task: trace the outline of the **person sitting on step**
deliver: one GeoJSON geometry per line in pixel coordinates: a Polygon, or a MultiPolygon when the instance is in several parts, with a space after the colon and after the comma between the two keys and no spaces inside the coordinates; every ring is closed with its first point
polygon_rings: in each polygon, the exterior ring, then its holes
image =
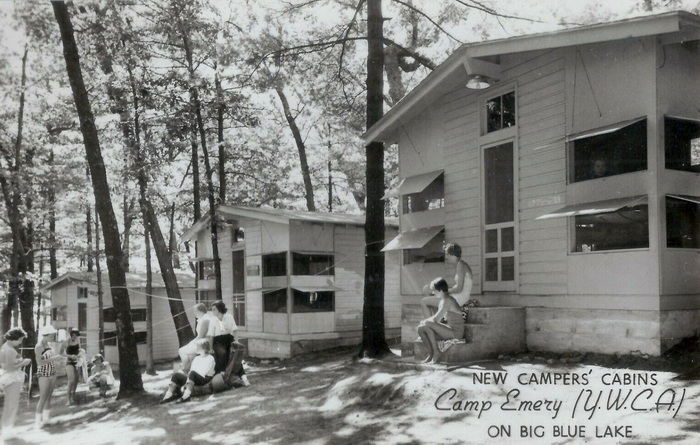
{"type": "Polygon", "coordinates": [[[181,395],[178,402],[185,402],[189,400],[191,396],[193,387],[206,385],[211,381],[215,373],[215,360],[211,353],[211,345],[207,339],[201,339],[196,342],[198,355],[192,360],[189,374],[186,375],[182,372],[175,372],[172,377],[168,388],[161,403],[165,403],[176,399],[181,395]]]}
{"type": "Polygon", "coordinates": [[[438,304],[438,309],[436,314],[420,322],[417,331],[422,341],[428,352],[428,354],[424,362],[436,363],[439,359],[441,354],[438,345],[438,341],[451,339],[462,338],[464,334],[465,321],[462,316],[462,311],[460,306],[455,299],[449,293],[449,288],[445,279],[441,277],[434,279],[430,284],[430,288],[440,300],[438,304]],[[441,322],[444,316],[446,323],[441,322]]]}
{"type": "Polygon", "coordinates": [[[96,354],[92,357],[91,364],[92,362],[92,367],[90,371],[90,376],[87,380],[87,382],[91,388],[95,388],[99,389],[100,397],[105,397],[108,390],[114,385],[115,381],[111,366],[108,362],[104,361],[104,357],[100,354],[96,354]]]}

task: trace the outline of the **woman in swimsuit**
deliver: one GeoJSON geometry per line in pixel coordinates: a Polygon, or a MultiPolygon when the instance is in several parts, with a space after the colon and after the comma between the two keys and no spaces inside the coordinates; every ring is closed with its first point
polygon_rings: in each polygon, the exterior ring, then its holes
{"type": "Polygon", "coordinates": [[[431,282],[430,287],[440,299],[437,312],[435,315],[424,320],[418,325],[418,333],[421,339],[428,350],[428,355],[424,362],[436,363],[440,357],[440,352],[437,344],[438,340],[444,340],[457,338],[461,338],[464,334],[464,322],[461,309],[455,298],[450,295],[447,282],[442,278],[437,278],[431,282]],[[444,316],[446,323],[441,322],[444,316]]]}
{"type": "Polygon", "coordinates": [[[35,426],[40,427],[49,420],[50,414],[51,398],[55,387],[56,379],[56,375],[55,362],[64,358],[60,355],[56,354],[49,343],[55,339],[56,330],[52,325],[42,327],[39,331],[39,340],[36,345],[35,350],[35,355],[38,368],[36,374],[40,390],[40,397],[37,406],[35,416],[35,426]]]}
{"type": "Polygon", "coordinates": [[[75,404],[75,394],[78,383],[78,371],[77,367],[80,351],[80,343],[79,339],[80,333],[79,329],[72,328],[70,331],[70,337],[64,342],[61,353],[66,357],[66,369],[68,385],[67,390],[69,406],[75,404]]]}
{"type": "Polygon", "coordinates": [[[31,363],[31,359],[22,359],[18,349],[27,334],[20,328],[13,328],[6,332],[4,336],[5,342],[0,348],[0,368],[2,368],[0,375],[0,388],[4,393],[2,413],[2,438],[7,439],[14,436],[14,426],[19,405],[21,389],[25,379],[25,373],[23,368],[31,363]]]}
{"type": "MultiPolygon", "coordinates": [[[[447,243],[444,249],[446,263],[455,264],[455,285],[449,288],[449,292],[454,298],[460,307],[463,307],[469,299],[472,287],[472,271],[470,267],[462,258],[462,249],[457,243],[447,243]]],[[[422,312],[424,317],[430,317],[434,312],[433,308],[437,308],[440,301],[438,296],[433,295],[422,298],[421,303],[422,312]]],[[[424,287],[424,293],[430,293],[429,284],[424,287]]],[[[465,314],[467,310],[462,310],[465,314]]]]}

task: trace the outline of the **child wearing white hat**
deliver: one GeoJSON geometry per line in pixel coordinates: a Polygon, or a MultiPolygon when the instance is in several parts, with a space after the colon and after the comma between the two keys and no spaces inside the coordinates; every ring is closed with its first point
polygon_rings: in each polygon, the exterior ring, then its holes
{"type": "Polygon", "coordinates": [[[50,409],[52,396],[56,382],[56,362],[62,360],[62,356],[54,351],[50,344],[55,338],[57,331],[53,326],[50,325],[40,328],[38,341],[35,347],[35,354],[37,365],[36,375],[38,380],[40,391],[40,396],[35,415],[35,426],[39,428],[50,419],[50,409]]]}

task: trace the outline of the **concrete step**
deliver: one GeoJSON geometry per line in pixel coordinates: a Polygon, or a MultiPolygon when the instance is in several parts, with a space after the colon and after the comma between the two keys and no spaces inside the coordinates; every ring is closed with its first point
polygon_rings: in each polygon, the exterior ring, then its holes
{"type": "MultiPolygon", "coordinates": [[[[465,337],[466,343],[454,345],[445,352],[441,358],[448,363],[463,362],[496,357],[501,354],[522,352],[526,349],[525,332],[525,309],[520,307],[479,307],[470,309],[468,321],[465,325],[465,337]]],[[[415,359],[422,360],[427,356],[427,350],[420,340],[412,342],[415,359]]]]}

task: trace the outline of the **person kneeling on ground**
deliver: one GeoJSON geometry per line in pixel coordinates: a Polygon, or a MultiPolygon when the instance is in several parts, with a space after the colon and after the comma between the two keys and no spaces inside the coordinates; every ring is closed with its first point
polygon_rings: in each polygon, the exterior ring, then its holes
{"type": "Polygon", "coordinates": [[[92,359],[92,368],[90,372],[90,376],[87,381],[90,387],[99,389],[100,397],[105,397],[108,390],[114,385],[115,381],[112,370],[109,362],[104,361],[104,357],[100,354],[95,354],[92,359]]]}
{"type": "Polygon", "coordinates": [[[185,402],[189,400],[192,394],[192,391],[195,386],[202,386],[208,384],[212,379],[215,373],[215,360],[211,353],[211,346],[208,340],[204,339],[197,342],[197,350],[198,354],[192,361],[188,376],[181,372],[177,372],[172,375],[169,387],[161,403],[165,403],[176,399],[180,393],[182,394],[178,402],[185,402]]]}

